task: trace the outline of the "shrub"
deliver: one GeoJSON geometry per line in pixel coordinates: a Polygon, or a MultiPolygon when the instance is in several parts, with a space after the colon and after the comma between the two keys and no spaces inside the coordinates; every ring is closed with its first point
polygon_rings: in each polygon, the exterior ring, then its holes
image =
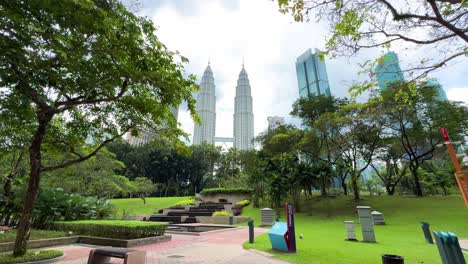
{"type": "Polygon", "coordinates": [[[253,191],[251,189],[241,188],[213,188],[209,189],[203,189],[201,192],[202,195],[206,195],[225,194],[252,194],[253,191]]]}
{"type": "Polygon", "coordinates": [[[212,215],[213,217],[224,216],[230,216],[230,214],[226,211],[222,210],[224,211],[215,211],[212,215]]]}
{"type": "Polygon", "coordinates": [[[83,235],[121,239],[132,239],[156,236],[163,236],[167,227],[167,223],[154,222],[134,221],[110,220],[92,221],[94,220],[87,220],[83,221],[59,222],[54,222],[52,226],[55,230],[70,231],[78,235],[83,235]]]}
{"type": "Polygon", "coordinates": [[[248,200],[243,200],[238,202],[234,205],[244,207],[249,205],[250,203],[250,201],[248,200]]]}
{"type": "Polygon", "coordinates": [[[23,263],[27,262],[29,263],[38,261],[43,260],[53,259],[59,257],[63,255],[63,251],[53,250],[33,250],[35,251],[29,250],[31,251],[27,251],[25,255],[17,257],[13,257],[12,253],[10,252],[0,253],[0,264],[4,264],[23,263]]]}
{"type": "Polygon", "coordinates": [[[195,203],[195,199],[193,198],[185,200],[183,200],[178,202],[172,206],[170,207],[178,207],[188,205],[194,205],[195,203]]]}
{"type": "Polygon", "coordinates": [[[42,190],[39,195],[33,211],[33,226],[39,228],[44,228],[54,221],[67,221],[78,220],[103,219],[110,216],[112,213],[113,206],[109,202],[109,200],[102,198],[86,197],[76,194],[71,194],[67,193],[58,187],[57,189],[42,190]]]}

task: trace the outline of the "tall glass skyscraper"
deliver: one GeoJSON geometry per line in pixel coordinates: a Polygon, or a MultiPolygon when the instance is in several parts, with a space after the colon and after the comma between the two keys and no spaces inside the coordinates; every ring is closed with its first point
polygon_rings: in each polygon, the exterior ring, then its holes
{"type": "Polygon", "coordinates": [[[242,68],[238,79],[236,88],[234,120],[234,146],[239,150],[247,150],[255,148],[253,142],[254,136],[254,118],[252,104],[251,88],[246,70],[242,64],[242,68]]]}
{"type": "Polygon", "coordinates": [[[195,123],[194,129],[193,144],[200,144],[205,143],[214,144],[215,131],[216,127],[216,105],[215,84],[212,70],[209,63],[204,72],[200,85],[200,90],[197,97],[196,109],[201,121],[200,124],[195,123]]]}
{"type": "Polygon", "coordinates": [[[383,58],[376,67],[375,71],[380,89],[382,91],[388,88],[388,86],[395,82],[400,82],[404,81],[404,77],[400,67],[397,55],[393,52],[387,52],[383,57],[383,58]]]}
{"type": "Polygon", "coordinates": [[[329,96],[331,95],[325,61],[320,59],[319,56],[320,51],[317,49],[315,49],[315,54],[310,48],[307,51],[297,58],[296,63],[296,70],[299,92],[300,97],[307,97],[311,95],[324,95],[329,96]]]}
{"type": "Polygon", "coordinates": [[[435,93],[434,98],[440,101],[448,101],[447,95],[446,94],[442,86],[438,81],[434,80],[430,80],[425,83],[425,85],[428,87],[434,88],[436,91],[436,95],[435,93]]]}

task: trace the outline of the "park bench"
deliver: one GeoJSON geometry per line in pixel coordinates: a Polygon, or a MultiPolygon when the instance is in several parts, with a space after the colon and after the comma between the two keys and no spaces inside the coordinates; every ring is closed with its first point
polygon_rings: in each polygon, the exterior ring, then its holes
{"type": "Polygon", "coordinates": [[[145,251],[133,250],[125,248],[118,248],[106,247],[104,248],[99,248],[91,250],[89,256],[88,260],[88,264],[101,264],[109,262],[110,258],[117,258],[124,259],[124,264],[145,264],[145,251]]]}

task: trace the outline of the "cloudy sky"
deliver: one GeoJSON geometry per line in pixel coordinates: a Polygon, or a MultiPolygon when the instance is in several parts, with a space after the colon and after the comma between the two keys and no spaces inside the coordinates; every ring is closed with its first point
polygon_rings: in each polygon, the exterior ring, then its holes
{"type": "MultiPolygon", "coordinates": [[[[186,68],[188,73],[197,75],[200,80],[209,58],[214,74],[216,87],[217,105],[216,136],[232,137],[235,88],[237,79],[244,59],[252,89],[255,129],[255,135],[267,129],[267,116],[284,116],[288,122],[299,123],[289,116],[292,103],[299,97],[295,72],[295,59],[309,48],[323,49],[328,30],[326,24],[308,23],[295,23],[290,16],[279,13],[276,2],[265,0],[141,0],[136,10],[142,15],[150,17],[158,28],[157,36],[172,50],[177,50],[191,61],[186,68]]],[[[351,59],[344,57],[333,59],[326,59],[327,70],[332,94],[341,97],[348,96],[347,89],[352,82],[361,79],[357,75],[358,63],[378,56],[384,51],[376,49],[362,52],[351,59]]],[[[468,102],[468,60],[462,59],[430,75],[439,79],[450,99],[468,102]]],[[[418,60],[412,50],[401,47],[393,47],[399,56],[402,67],[418,60]]],[[[183,106],[179,113],[179,121],[186,132],[193,134],[193,122],[183,106]]]]}

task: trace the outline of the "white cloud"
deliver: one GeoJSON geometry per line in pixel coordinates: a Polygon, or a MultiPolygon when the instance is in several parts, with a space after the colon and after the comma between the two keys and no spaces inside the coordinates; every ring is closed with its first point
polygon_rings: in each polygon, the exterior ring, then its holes
{"type": "MultiPolygon", "coordinates": [[[[196,10],[189,14],[190,8],[180,8],[184,1],[180,1],[172,5],[142,6],[143,13],[152,18],[158,29],[157,36],[172,50],[177,50],[191,61],[187,66],[187,72],[197,75],[200,79],[210,57],[216,85],[217,99],[217,125],[216,136],[232,137],[235,88],[243,57],[245,58],[245,67],[248,73],[252,89],[255,126],[255,135],[267,128],[266,118],[271,115],[284,116],[289,121],[297,122],[288,117],[292,104],[298,97],[297,83],[295,72],[295,59],[308,48],[324,48],[327,26],[314,23],[295,23],[290,16],[279,13],[276,2],[270,1],[240,0],[238,4],[226,5],[226,1],[198,0],[196,10]]],[[[360,53],[352,59],[345,58],[327,59],[327,68],[332,94],[342,97],[347,95],[347,88],[354,80],[363,78],[357,76],[358,68],[357,63],[374,58],[381,53],[377,49],[360,53]]],[[[467,89],[455,87],[463,86],[456,80],[467,79],[464,75],[467,63],[456,65],[454,69],[438,71],[434,76],[440,79],[450,98],[466,100],[467,89]]],[[[180,110],[179,121],[186,132],[193,134],[193,123],[185,109],[180,110]]],[[[400,55],[400,60],[408,59],[410,55],[400,55]]],[[[143,5],[152,5],[148,0],[143,5]]]]}
{"type": "Polygon", "coordinates": [[[455,101],[459,101],[464,102],[467,104],[468,104],[468,87],[464,87],[466,88],[451,88],[446,90],[446,93],[449,100],[455,101]]]}

